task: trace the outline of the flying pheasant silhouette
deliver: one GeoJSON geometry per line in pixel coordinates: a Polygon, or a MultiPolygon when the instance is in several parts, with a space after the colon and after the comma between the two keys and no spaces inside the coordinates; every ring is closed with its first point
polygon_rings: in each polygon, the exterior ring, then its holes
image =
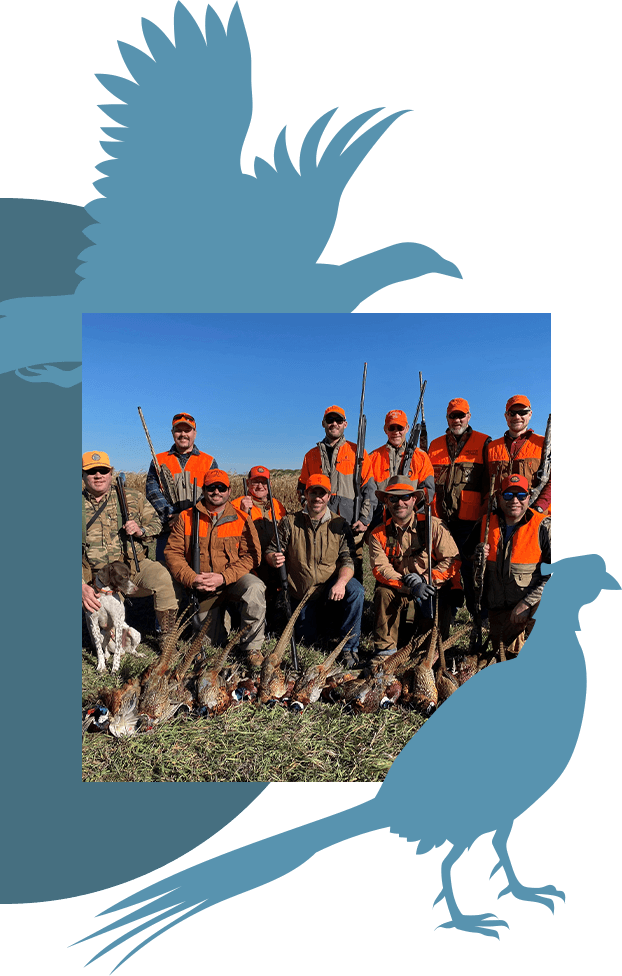
{"type": "MultiPolygon", "coordinates": [[[[35,298],[14,298],[2,303],[5,369],[80,359],[81,312],[92,312],[324,312],[350,312],[368,296],[390,284],[433,272],[461,278],[458,268],[422,243],[400,243],[337,265],[318,263],[333,229],[344,188],[371,148],[404,111],[393,112],[360,134],[361,128],[382,110],[376,107],[343,124],[318,159],[318,144],[336,109],[327,112],[312,125],[302,144],[297,170],[287,150],[285,128],[276,139],[273,164],[256,157],[253,176],[241,172],[240,156],[252,116],[251,55],[242,16],[236,3],[226,28],[210,6],[205,15],[205,35],[183,4],[176,4],[173,43],[155,24],[143,19],[142,28],[151,56],[121,41],[118,46],[134,81],[111,75],[97,75],[104,87],[123,103],[100,106],[117,125],[103,130],[111,139],[100,144],[111,157],[97,167],[105,176],[94,185],[104,195],[85,207],[92,222],[83,233],[94,243],[78,255],[68,255],[81,278],[74,294],[35,298]]],[[[20,376],[31,381],[54,381],[54,375],[20,376]]]]}
{"type": "Polygon", "coordinates": [[[442,863],[442,889],[436,901],[445,900],[451,919],[442,926],[499,938],[497,929],[508,924],[491,913],[464,915],[458,907],[452,890],[451,867],[479,836],[494,831],[493,845],[500,859],[490,877],[502,867],[508,883],[498,896],[510,894],[519,899],[539,903],[554,911],[553,897],[566,897],[552,885],[526,887],[517,879],[506,847],[514,820],[544,794],[563,772],[573,752],[581,727],[586,691],[586,665],[577,636],[579,607],[596,599],[602,589],[621,589],[617,581],[607,573],[601,556],[591,555],[561,560],[554,565],[538,615],[538,625],[517,659],[483,670],[455,692],[409,742],[395,760],[375,798],[359,806],[206,861],[140,890],[102,913],[131,908],[150,899],[154,900],[87,937],[91,938],[134,922],[140,923],[94,956],[93,961],[139,932],[168,919],[173,919],[130,951],[119,965],[162,932],[205,908],[287,874],[322,849],[359,834],[386,827],[409,841],[418,841],[419,855],[450,841],[453,847],[442,863]],[[440,775],[438,756],[450,754],[457,740],[487,744],[478,763],[455,763],[451,776],[440,775]],[[531,712],[529,723],[524,720],[526,702],[533,696],[533,686],[557,690],[531,712]],[[420,802],[421,784],[426,784],[426,804],[420,802]]]}

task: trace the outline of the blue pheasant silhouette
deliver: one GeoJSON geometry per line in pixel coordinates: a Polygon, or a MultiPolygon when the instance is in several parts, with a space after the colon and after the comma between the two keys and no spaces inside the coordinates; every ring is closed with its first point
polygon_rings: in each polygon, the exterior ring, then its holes
{"type": "Polygon", "coordinates": [[[81,312],[296,312],[350,312],[368,296],[389,284],[434,272],[461,278],[457,267],[421,243],[399,243],[340,265],[317,263],[333,230],[343,189],[370,149],[403,112],[393,112],[357,136],[363,126],[382,110],[375,108],[342,125],[318,160],[318,144],[336,109],[327,112],[310,128],[301,147],[298,171],[289,156],[284,128],[276,140],[273,165],[256,157],[254,176],[242,173],[239,159],[252,116],[251,55],[241,13],[236,3],[226,29],[210,6],[205,15],[205,34],[181,2],[175,9],[174,43],[151,21],[142,20],[143,34],[152,56],[120,41],[120,51],[134,81],[110,75],[97,76],[106,89],[124,103],[100,106],[117,125],[103,130],[111,139],[100,144],[111,157],[97,167],[105,176],[94,185],[104,196],[85,207],[92,222],[83,233],[94,243],[79,254],[81,281],[74,294],[42,298],[14,298],[3,303],[6,367],[16,369],[33,362],[79,360],[81,312]]]}
{"type": "Polygon", "coordinates": [[[155,900],[92,934],[88,939],[132,922],[141,923],[96,954],[91,962],[134,935],[168,918],[174,918],[124,957],[123,962],[158,935],[193,914],[244,891],[263,885],[295,869],[318,851],[353,836],[384,827],[417,844],[419,855],[450,841],[453,847],[442,863],[442,890],[435,902],[445,899],[451,919],[442,926],[499,938],[497,928],[508,924],[491,913],[464,916],[456,903],[451,884],[451,865],[483,834],[494,831],[493,845],[500,859],[490,877],[502,867],[508,883],[499,896],[511,894],[518,899],[540,903],[554,911],[553,897],[565,898],[554,886],[526,887],[517,879],[506,847],[514,820],[543,795],[562,773],[573,752],[582,722],[586,688],[585,660],[574,631],[579,630],[578,607],[596,599],[602,589],[621,589],[616,580],[606,573],[604,561],[597,554],[562,560],[553,565],[534,632],[516,660],[483,670],[449,698],[398,755],[375,798],[359,806],[206,861],[149,886],[112,906],[104,914],[155,900]],[[485,743],[480,762],[455,764],[449,777],[439,775],[438,757],[452,752],[456,740],[485,743]],[[525,702],[532,699],[534,687],[556,688],[525,722],[525,702]],[[419,792],[422,782],[428,785],[423,803],[419,792]]]}

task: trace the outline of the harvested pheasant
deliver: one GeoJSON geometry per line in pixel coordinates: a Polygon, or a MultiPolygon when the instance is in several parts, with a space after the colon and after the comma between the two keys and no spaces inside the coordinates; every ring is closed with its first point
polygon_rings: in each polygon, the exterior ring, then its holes
{"type": "Polygon", "coordinates": [[[237,678],[229,682],[222,673],[227,659],[233,647],[239,640],[242,633],[249,628],[243,628],[245,630],[235,634],[223,649],[217,652],[216,655],[202,664],[196,676],[196,701],[200,715],[210,715],[219,714],[226,710],[234,701],[234,692],[238,685],[237,678]]]}
{"type": "Polygon", "coordinates": [[[287,693],[292,691],[294,686],[289,678],[285,676],[281,668],[283,657],[290,644],[296,621],[305,604],[306,604],[317,587],[313,586],[307,592],[292,614],[275,647],[271,653],[265,657],[262,667],[257,697],[262,704],[273,702],[283,699],[287,693]]]}
{"type": "Polygon", "coordinates": [[[299,677],[294,686],[290,708],[295,711],[302,711],[306,706],[319,700],[321,692],[326,682],[335,672],[332,668],[351,635],[349,631],[342,640],[328,656],[322,664],[313,665],[299,677]]]}

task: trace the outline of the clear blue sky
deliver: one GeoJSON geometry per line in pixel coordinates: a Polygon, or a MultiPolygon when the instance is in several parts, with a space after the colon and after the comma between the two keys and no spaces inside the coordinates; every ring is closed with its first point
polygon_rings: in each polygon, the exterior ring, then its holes
{"type": "Polygon", "coordinates": [[[321,422],[325,408],[333,403],[344,407],[349,424],[345,436],[356,441],[363,363],[368,363],[365,411],[367,418],[367,451],[384,444],[383,422],[388,409],[404,409],[411,423],[419,395],[419,369],[426,380],[425,415],[430,440],[446,431],[446,403],[457,395],[469,400],[474,428],[497,438],[505,431],[504,406],[511,394],[524,393],[532,400],[534,430],[543,435],[550,410],[550,316],[545,314],[162,314],[87,314],[83,316],[83,450],[105,450],[118,470],[139,471],[148,469],[150,453],[137,410],[141,405],[156,452],[168,449],[172,442],[171,421],[174,414],[185,409],[197,419],[197,447],[215,456],[222,468],[244,474],[255,463],[277,468],[300,468],[304,454],[323,437],[321,422]]]}

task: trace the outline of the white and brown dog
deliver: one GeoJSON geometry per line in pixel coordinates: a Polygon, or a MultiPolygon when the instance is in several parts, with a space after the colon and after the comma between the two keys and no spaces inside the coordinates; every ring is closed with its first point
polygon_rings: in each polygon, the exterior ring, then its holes
{"type": "Polygon", "coordinates": [[[130,578],[130,570],[123,562],[115,561],[98,570],[92,584],[100,604],[100,609],[92,612],[85,611],[86,618],[92,642],[97,654],[97,668],[99,672],[106,670],[106,663],[111,655],[109,645],[114,634],[114,651],[111,672],[117,672],[121,657],[124,652],[139,657],[144,657],[137,650],[141,637],[140,633],[126,624],[124,604],[116,594],[121,593],[129,595],[138,589],[130,578]]]}

